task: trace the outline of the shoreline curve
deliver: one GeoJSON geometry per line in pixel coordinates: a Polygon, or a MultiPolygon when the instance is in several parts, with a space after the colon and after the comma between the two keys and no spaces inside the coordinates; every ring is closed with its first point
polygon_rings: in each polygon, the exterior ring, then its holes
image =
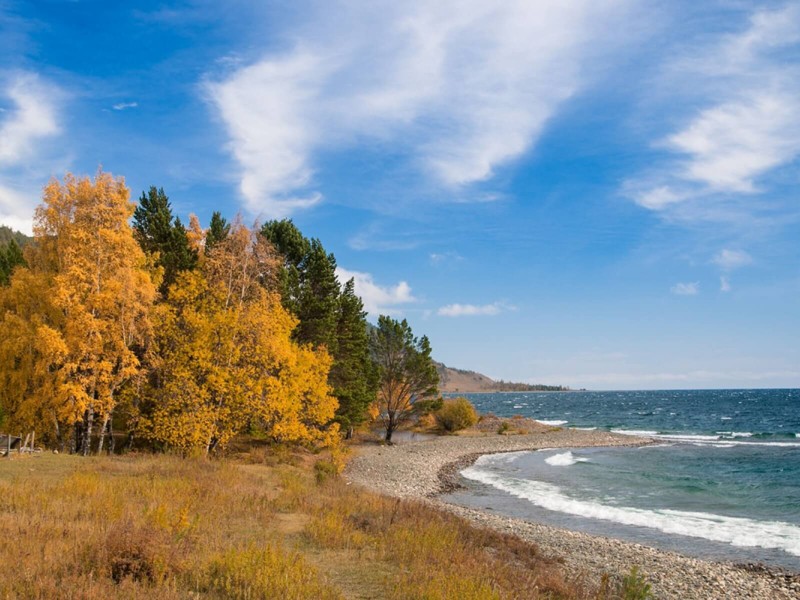
{"type": "Polygon", "coordinates": [[[345,477],[353,483],[388,496],[426,502],[468,520],[477,526],[513,534],[536,545],[544,554],[562,558],[570,575],[598,578],[604,573],[619,577],[626,575],[636,564],[651,583],[655,597],[669,600],[690,598],[707,599],[747,598],[752,599],[788,599],[800,597],[800,575],[758,564],[739,565],[695,558],[614,538],[598,536],[448,503],[439,498],[443,494],[462,488],[459,472],[476,461],[482,455],[553,448],[624,446],[634,447],[654,443],[651,438],[641,438],[599,430],[587,431],[542,426],[539,432],[517,435],[446,436],[394,445],[363,445],[347,466],[345,477]]]}

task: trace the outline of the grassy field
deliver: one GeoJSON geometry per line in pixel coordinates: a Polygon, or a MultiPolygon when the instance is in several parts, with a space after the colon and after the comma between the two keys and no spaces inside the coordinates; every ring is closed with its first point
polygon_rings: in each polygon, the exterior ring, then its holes
{"type": "Polygon", "coordinates": [[[492,598],[597,598],[597,583],[568,580],[558,562],[539,557],[535,548],[510,536],[474,528],[463,520],[420,504],[386,498],[349,486],[340,478],[331,475],[317,456],[260,449],[222,460],[193,460],[161,455],[86,458],[50,454],[0,461],[0,598],[240,598],[332,599],[349,598],[487,599],[492,598]]]}

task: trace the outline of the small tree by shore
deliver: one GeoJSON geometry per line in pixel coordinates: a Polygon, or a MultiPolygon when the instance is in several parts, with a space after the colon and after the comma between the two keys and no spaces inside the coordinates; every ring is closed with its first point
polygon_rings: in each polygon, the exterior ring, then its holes
{"type": "Polygon", "coordinates": [[[431,346],[427,337],[416,338],[405,318],[400,322],[387,316],[380,316],[377,327],[371,334],[370,345],[373,358],[378,367],[380,381],[377,398],[377,411],[385,429],[385,441],[391,444],[393,431],[411,416],[415,402],[432,398],[438,394],[439,377],[434,363],[431,357],[431,346]]]}

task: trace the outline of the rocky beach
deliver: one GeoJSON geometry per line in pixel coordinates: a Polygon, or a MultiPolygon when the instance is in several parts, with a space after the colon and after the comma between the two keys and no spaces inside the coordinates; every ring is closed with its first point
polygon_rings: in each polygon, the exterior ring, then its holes
{"type": "Polygon", "coordinates": [[[541,425],[530,433],[519,435],[484,434],[439,437],[389,446],[376,444],[362,446],[347,468],[346,475],[351,482],[390,496],[424,501],[469,520],[475,525],[513,534],[536,545],[543,554],[562,560],[571,577],[587,577],[598,582],[604,573],[617,577],[626,576],[634,565],[645,575],[656,598],[670,599],[783,599],[800,598],[800,575],[752,564],[742,565],[702,560],[633,543],[576,532],[454,505],[442,501],[437,497],[459,485],[459,471],[484,454],[555,448],[570,448],[608,446],[633,446],[647,444],[651,440],[606,432],[554,428],[541,425]]]}

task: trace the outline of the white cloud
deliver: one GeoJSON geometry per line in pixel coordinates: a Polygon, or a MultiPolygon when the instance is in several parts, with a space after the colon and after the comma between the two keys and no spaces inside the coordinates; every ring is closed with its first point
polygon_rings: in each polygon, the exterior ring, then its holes
{"type": "Polygon", "coordinates": [[[712,262],[724,270],[729,271],[752,264],[754,259],[746,252],[742,250],[723,249],[712,258],[712,262]]]}
{"type": "Polygon", "coordinates": [[[705,95],[705,106],[697,111],[682,128],[667,136],[658,144],[672,153],[671,159],[658,166],[648,175],[626,182],[623,190],[640,205],[653,210],[670,210],[682,203],[758,193],[765,177],[770,171],[795,161],[800,154],[800,64],[795,51],[800,40],[800,5],[792,3],[780,10],[763,10],[752,13],[748,27],[741,33],[726,36],[712,48],[700,48],[695,56],[673,65],[687,88],[705,95]]]}
{"type": "Polygon", "coordinates": [[[477,316],[493,316],[509,310],[514,310],[514,308],[502,302],[493,302],[495,303],[483,305],[461,304],[452,304],[441,307],[437,310],[437,315],[448,317],[477,316]]]}
{"type": "Polygon", "coordinates": [[[678,295],[697,295],[699,292],[699,282],[689,282],[683,283],[679,282],[670,288],[671,293],[678,295]]]}
{"type": "Polygon", "coordinates": [[[241,191],[250,209],[274,217],[316,204],[322,197],[314,189],[314,165],[319,152],[342,149],[364,142],[388,144],[447,190],[490,179],[498,170],[533,146],[552,114],[583,85],[587,61],[594,60],[610,45],[609,25],[629,3],[625,0],[600,3],[583,0],[570,2],[514,0],[498,3],[485,0],[449,0],[438,2],[415,0],[406,2],[322,3],[309,11],[307,28],[298,34],[295,49],[282,55],[273,54],[207,84],[207,91],[228,132],[231,152],[241,169],[241,191]]]}
{"type": "Polygon", "coordinates": [[[57,103],[63,94],[58,88],[32,73],[18,72],[0,80],[0,98],[6,97],[11,106],[0,114],[0,195],[0,222],[28,233],[31,229],[33,210],[41,195],[40,190],[43,183],[52,171],[48,155],[52,155],[52,150],[45,142],[61,133],[57,103]]]}
{"type": "Polygon", "coordinates": [[[56,117],[56,108],[52,100],[50,89],[36,75],[24,73],[11,78],[3,93],[14,106],[12,110],[3,112],[5,117],[0,125],[0,166],[19,165],[33,157],[38,142],[61,132],[56,117]]]}
{"type": "Polygon", "coordinates": [[[435,266],[451,263],[456,263],[464,260],[464,257],[454,251],[445,251],[447,252],[435,253],[431,253],[429,256],[430,263],[435,266]]]}
{"type": "Polygon", "coordinates": [[[129,109],[138,107],[138,102],[122,102],[112,105],[112,109],[116,111],[121,111],[129,109]]]}
{"type": "Polygon", "coordinates": [[[730,281],[728,277],[723,275],[724,276],[720,276],[720,291],[725,293],[730,292],[732,288],[731,287],[730,281]]]}
{"type": "Polygon", "coordinates": [[[344,283],[352,278],[354,281],[356,294],[360,296],[364,304],[364,308],[370,315],[375,316],[382,314],[396,314],[400,309],[400,305],[413,303],[418,300],[413,296],[411,288],[407,282],[401,281],[395,285],[383,286],[376,283],[370,273],[351,271],[337,266],[336,273],[340,282],[344,283]]]}

